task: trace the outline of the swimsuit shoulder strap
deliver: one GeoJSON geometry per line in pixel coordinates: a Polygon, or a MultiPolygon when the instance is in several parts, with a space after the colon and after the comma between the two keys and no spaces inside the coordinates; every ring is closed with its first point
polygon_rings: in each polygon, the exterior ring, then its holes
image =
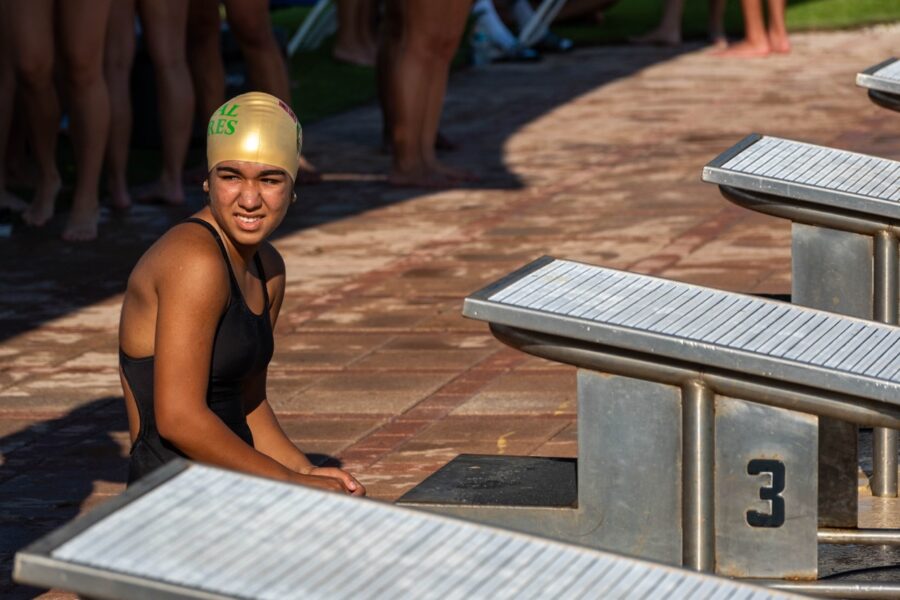
{"type": "Polygon", "coordinates": [[[264,309],[267,315],[269,310],[270,304],[267,289],[267,281],[259,251],[254,256],[254,261],[257,268],[257,272],[262,284],[262,290],[264,302],[264,309]]]}

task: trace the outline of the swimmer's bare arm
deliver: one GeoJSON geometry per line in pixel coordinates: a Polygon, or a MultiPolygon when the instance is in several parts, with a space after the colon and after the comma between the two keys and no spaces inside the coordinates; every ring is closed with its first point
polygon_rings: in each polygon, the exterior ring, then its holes
{"type": "MultiPolygon", "coordinates": [[[[342,469],[317,467],[311,463],[303,452],[294,445],[278,423],[277,418],[267,399],[266,386],[266,374],[265,372],[248,386],[245,410],[256,448],[288,468],[299,473],[329,477],[337,479],[347,492],[360,496],[365,495],[365,487],[350,474],[342,469]]],[[[285,286],[284,264],[280,256],[272,247],[265,245],[260,250],[268,280],[268,294],[271,299],[270,318],[273,328],[277,320],[283,299],[285,286]]]]}
{"type": "Polygon", "coordinates": [[[204,241],[182,239],[183,243],[172,244],[159,258],[166,267],[158,270],[154,278],[158,302],[154,349],[154,399],[156,423],[160,434],[189,457],[202,462],[263,476],[341,492],[345,491],[339,482],[331,478],[297,473],[247,444],[224,424],[206,405],[207,382],[216,327],[228,299],[229,285],[217,248],[204,241]]]}
{"type": "MultiPolygon", "coordinates": [[[[271,457],[288,468],[298,473],[332,478],[339,481],[344,490],[352,495],[363,496],[366,492],[365,487],[349,473],[339,468],[317,467],[310,462],[304,453],[297,448],[281,428],[276,416],[269,403],[264,397],[256,395],[257,398],[261,398],[247,415],[247,420],[253,434],[254,444],[259,451],[271,457]]],[[[264,377],[260,377],[263,382],[264,387],[264,377]]]]}

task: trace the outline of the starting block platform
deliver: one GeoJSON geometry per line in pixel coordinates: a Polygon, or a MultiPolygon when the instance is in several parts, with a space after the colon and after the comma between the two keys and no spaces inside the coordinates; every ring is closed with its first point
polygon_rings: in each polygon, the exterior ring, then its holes
{"type": "Polygon", "coordinates": [[[786,593],[643,561],[386,504],[273,481],[178,460],[160,469],[105,504],[16,554],[14,578],[21,583],[60,588],[99,599],[283,599],[429,598],[442,599],[497,598],[655,597],[714,600],[774,600],[795,597],[786,593]]]}
{"type": "MultiPolygon", "coordinates": [[[[471,475],[472,488],[501,487],[509,475],[490,470],[488,457],[460,457],[399,500],[403,504],[732,577],[808,579],[817,593],[847,596],[849,587],[817,581],[820,531],[817,522],[817,455],[819,415],[863,425],[897,428],[900,415],[900,328],[775,301],[549,257],[543,257],[465,299],[463,315],[488,322],[499,340],[534,355],[578,366],[578,447],[576,504],[534,506],[512,501],[480,501],[474,491],[458,491],[453,502],[446,488],[464,481],[465,465],[478,467],[482,478],[471,475]]],[[[527,473],[545,458],[506,457],[508,472],[527,473]]],[[[900,585],[884,584],[890,593],[900,594],[900,585]]],[[[522,489],[540,487],[537,476],[522,489]]]]}
{"type": "MultiPolygon", "coordinates": [[[[900,231],[900,162],[792,140],[754,134],[733,145],[703,168],[702,180],[719,185],[723,196],[742,207],[792,221],[792,301],[798,304],[896,325],[900,300],[898,281],[898,235],[900,231]]],[[[856,523],[856,432],[854,427],[825,419],[820,424],[820,484],[826,488],[821,495],[820,520],[823,525],[853,527],[856,523]]],[[[879,429],[875,434],[873,493],[878,496],[897,496],[897,432],[879,429]]]]}
{"type": "Polygon", "coordinates": [[[857,85],[867,89],[870,99],[875,103],[891,110],[900,111],[900,62],[895,58],[890,58],[867,69],[857,74],[856,81],[857,85]]]}

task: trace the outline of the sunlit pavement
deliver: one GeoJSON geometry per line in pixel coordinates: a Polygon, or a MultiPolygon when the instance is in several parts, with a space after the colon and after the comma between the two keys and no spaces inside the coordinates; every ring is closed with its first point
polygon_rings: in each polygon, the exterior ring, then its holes
{"type": "MultiPolygon", "coordinates": [[[[794,35],[794,53],[761,60],[721,60],[694,46],[676,50],[621,47],[589,49],[531,64],[465,70],[452,76],[443,129],[461,148],[442,155],[448,164],[483,174],[480,184],[439,192],[392,189],[382,180],[390,159],[379,151],[380,120],[373,105],[306,127],[308,155],[327,175],[325,183],[305,188],[275,243],[286,259],[289,282],[269,378],[270,397],[290,438],[318,460],[338,460],[366,483],[371,496],[392,501],[460,452],[575,456],[575,368],[535,359],[498,344],[483,325],[460,317],[462,297],[537,256],[547,254],[739,291],[785,293],[790,289],[790,224],[735,207],[700,179],[701,166],[748,133],[759,132],[900,159],[900,115],[874,106],[854,83],[854,73],[897,53],[900,25],[858,31],[794,35]]],[[[128,444],[117,367],[116,332],[121,295],[128,272],[144,248],[189,210],[141,206],[126,217],[105,216],[98,243],[71,246],[19,228],[0,242],[0,454],[0,596],[32,596],[36,591],[10,587],[9,574],[14,551],[123,489],[128,444]]],[[[897,502],[871,499],[862,487],[862,525],[898,525],[897,502]]]]}

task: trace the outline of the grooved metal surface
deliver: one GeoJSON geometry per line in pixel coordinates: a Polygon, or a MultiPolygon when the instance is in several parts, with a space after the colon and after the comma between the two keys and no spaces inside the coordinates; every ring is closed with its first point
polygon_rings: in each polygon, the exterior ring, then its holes
{"type": "Polygon", "coordinates": [[[857,74],[857,85],[870,89],[896,94],[900,94],[900,61],[894,58],[875,65],[862,72],[857,74]]]}
{"type": "Polygon", "coordinates": [[[746,138],[705,166],[701,177],[704,181],[793,200],[798,200],[836,208],[900,219],[900,162],[857,153],[774,137],[753,135],[746,138]]]}
{"type": "Polygon", "coordinates": [[[380,503],[341,496],[198,465],[190,467],[52,550],[49,556],[63,564],[77,564],[219,594],[247,598],[446,598],[651,597],[764,599],[788,595],[704,575],[380,503]]]}
{"type": "Polygon", "coordinates": [[[813,387],[826,386],[822,376],[837,375],[843,391],[900,403],[900,328],[774,301],[564,260],[545,258],[546,263],[536,269],[526,267],[522,277],[507,279],[501,287],[489,287],[467,299],[464,315],[515,327],[534,330],[682,360],[693,360],[751,374],[779,376],[813,387]]]}
{"type": "Polygon", "coordinates": [[[723,169],[795,183],[805,184],[830,190],[848,192],[876,198],[900,200],[900,162],[878,158],[856,153],[773,137],[764,136],[757,142],[724,164],[723,169]]]}

